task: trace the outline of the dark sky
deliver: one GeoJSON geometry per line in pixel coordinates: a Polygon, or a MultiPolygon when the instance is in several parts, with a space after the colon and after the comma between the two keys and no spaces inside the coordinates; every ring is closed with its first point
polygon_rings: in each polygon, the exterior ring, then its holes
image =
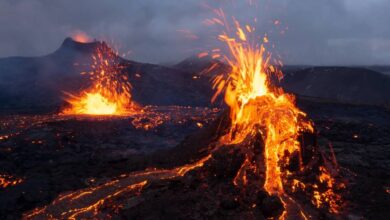
{"type": "Polygon", "coordinates": [[[102,39],[110,39],[124,51],[133,51],[128,58],[140,61],[156,63],[178,61],[205,49],[217,45],[212,27],[205,26],[202,21],[213,16],[212,12],[204,6],[203,1],[214,7],[223,7],[228,14],[244,21],[255,16],[260,20],[258,29],[269,34],[272,41],[285,62],[290,64],[343,65],[390,64],[390,0],[260,0],[256,9],[245,2],[249,0],[57,0],[0,0],[0,57],[20,55],[31,56],[48,54],[58,48],[65,37],[80,31],[84,32],[93,38],[102,39]],[[189,30],[199,37],[195,38],[184,33],[189,30]],[[277,18],[282,24],[276,27],[272,24],[277,18]],[[280,34],[280,30],[288,28],[285,34],[280,34]]]}

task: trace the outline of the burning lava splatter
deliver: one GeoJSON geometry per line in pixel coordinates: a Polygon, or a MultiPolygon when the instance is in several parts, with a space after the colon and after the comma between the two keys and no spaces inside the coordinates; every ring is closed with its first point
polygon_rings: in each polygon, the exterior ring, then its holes
{"type": "Polygon", "coordinates": [[[11,176],[10,175],[0,174],[0,189],[2,188],[6,188],[8,187],[17,185],[23,182],[23,179],[11,176]]]}
{"type": "Polygon", "coordinates": [[[78,96],[70,93],[65,94],[69,97],[65,99],[72,107],[63,110],[62,113],[72,115],[76,114],[97,115],[119,115],[129,113],[129,110],[137,108],[132,99],[131,92],[132,86],[128,80],[128,76],[122,71],[127,67],[122,62],[117,52],[115,52],[104,43],[100,43],[96,51],[92,57],[93,62],[92,66],[92,71],[80,73],[91,80],[92,84],[89,88],[83,91],[78,96]]]}

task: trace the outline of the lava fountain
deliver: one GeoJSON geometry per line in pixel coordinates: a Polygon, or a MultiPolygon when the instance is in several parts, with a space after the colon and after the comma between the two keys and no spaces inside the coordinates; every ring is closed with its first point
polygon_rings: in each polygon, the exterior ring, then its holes
{"type": "Polygon", "coordinates": [[[230,51],[232,59],[225,56],[227,63],[233,68],[228,75],[218,75],[214,80],[214,86],[217,90],[214,99],[225,90],[225,102],[230,108],[231,129],[227,136],[222,137],[221,141],[226,144],[238,144],[251,134],[258,132],[262,134],[265,141],[265,155],[266,179],[264,187],[270,194],[278,194],[283,193],[282,174],[279,164],[284,163],[288,163],[288,158],[282,158],[287,151],[290,154],[300,150],[300,146],[298,138],[301,131],[314,131],[311,123],[305,119],[305,113],[298,109],[295,105],[294,96],[284,93],[282,89],[273,87],[270,81],[270,75],[275,74],[280,77],[281,72],[277,71],[275,67],[269,64],[270,58],[263,44],[254,44],[249,41],[246,31],[251,33],[252,28],[248,25],[245,32],[238,22],[235,22],[237,32],[235,37],[231,37],[228,33],[224,33],[219,36],[220,40],[226,43],[230,51]]]}
{"type": "Polygon", "coordinates": [[[101,43],[92,56],[92,60],[91,71],[87,72],[82,72],[81,74],[89,78],[91,82],[91,86],[77,95],[66,92],[67,98],[64,100],[72,106],[63,110],[62,113],[67,115],[72,114],[101,115],[119,115],[128,113],[130,109],[137,107],[132,100],[131,92],[132,86],[128,80],[128,76],[122,71],[127,67],[122,62],[117,52],[115,52],[104,43],[101,43]]]}
{"type": "MultiPolygon", "coordinates": [[[[231,68],[231,72],[217,75],[213,80],[213,87],[216,91],[212,101],[224,93],[224,100],[230,110],[231,126],[228,133],[220,138],[221,145],[240,144],[259,133],[264,144],[264,160],[259,162],[247,155],[245,162],[238,173],[234,182],[236,186],[240,182],[244,184],[248,181],[244,171],[251,169],[257,171],[265,168],[265,178],[263,187],[269,195],[279,196],[287,211],[291,204],[300,207],[286,192],[285,188],[289,187],[288,192],[294,191],[293,185],[287,181],[293,174],[286,168],[298,154],[299,171],[305,170],[302,161],[302,148],[299,139],[302,133],[314,133],[314,128],[312,122],[306,118],[306,114],[296,106],[294,96],[273,85],[272,80],[281,79],[283,74],[271,61],[275,62],[267,51],[265,46],[269,41],[266,35],[260,38],[256,36],[255,29],[249,25],[242,26],[237,20],[233,18],[233,25],[228,24],[223,10],[216,10],[217,15],[222,19],[214,18],[215,24],[221,25],[226,29],[218,37],[227,47],[229,52],[227,56],[215,53],[211,57],[221,57],[231,68]]],[[[331,213],[338,213],[340,207],[335,200],[341,200],[340,196],[334,193],[331,184],[324,195],[313,188],[312,193],[312,203],[318,208],[326,202],[331,213]]],[[[332,176],[328,175],[329,171],[324,167],[320,167],[318,181],[323,182],[321,177],[327,176],[330,182],[334,182],[332,176]]],[[[308,218],[299,207],[301,218],[308,218]]],[[[302,188],[316,187],[318,185],[310,186],[300,182],[303,186],[302,188]]],[[[281,218],[288,217],[285,210],[281,218]]],[[[276,61],[280,67],[283,62],[276,61]]]]}

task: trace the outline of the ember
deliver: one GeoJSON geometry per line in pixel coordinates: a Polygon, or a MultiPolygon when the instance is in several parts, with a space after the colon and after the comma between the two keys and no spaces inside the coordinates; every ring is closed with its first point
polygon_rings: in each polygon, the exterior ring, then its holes
{"type": "Polygon", "coordinates": [[[13,186],[20,184],[23,180],[19,178],[14,177],[9,175],[0,174],[0,189],[3,188],[5,188],[13,186]]]}

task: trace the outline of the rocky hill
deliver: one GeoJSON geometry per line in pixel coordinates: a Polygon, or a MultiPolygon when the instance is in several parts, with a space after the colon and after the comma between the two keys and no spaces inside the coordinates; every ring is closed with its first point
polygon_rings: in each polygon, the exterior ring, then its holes
{"type": "Polygon", "coordinates": [[[287,71],[281,84],[286,90],[300,95],[314,97],[342,102],[358,104],[389,105],[390,103],[390,77],[386,75],[364,68],[340,67],[313,67],[300,70],[292,71],[287,71]]]}
{"type": "MultiPolygon", "coordinates": [[[[63,43],[60,48],[53,53],[42,57],[13,57],[0,59],[0,96],[1,110],[7,110],[11,111],[16,110],[41,111],[45,112],[50,111],[57,111],[63,104],[64,91],[77,92],[89,85],[88,80],[79,73],[90,70],[92,62],[92,56],[98,47],[107,46],[104,42],[80,43],[75,41],[68,37],[63,43]]],[[[205,96],[209,96],[211,90],[208,81],[197,80],[193,73],[179,68],[140,63],[120,58],[122,63],[126,67],[125,71],[128,75],[133,87],[133,96],[136,102],[145,105],[173,105],[206,106],[210,103],[205,96]]]]}
{"type": "MultiPolygon", "coordinates": [[[[98,47],[109,47],[103,42],[81,43],[67,37],[59,49],[48,55],[40,57],[13,57],[0,59],[0,110],[10,112],[56,112],[64,103],[64,91],[76,93],[89,86],[90,82],[79,73],[90,70],[92,62],[92,56],[98,47]]],[[[230,67],[223,63],[205,58],[190,57],[175,65],[167,66],[135,62],[118,57],[121,63],[126,67],[124,71],[133,86],[132,94],[135,101],[143,105],[171,105],[194,106],[211,106],[210,100],[213,93],[210,81],[215,74],[229,71],[230,67]],[[204,71],[211,67],[211,71],[204,71]]],[[[390,77],[384,74],[364,68],[338,67],[322,67],[288,66],[284,68],[285,77],[279,84],[289,92],[303,96],[307,96],[331,101],[361,104],[390,105],[390,77]]],[[[222,103],[217,100],[216,105],[222,103]]]]}

